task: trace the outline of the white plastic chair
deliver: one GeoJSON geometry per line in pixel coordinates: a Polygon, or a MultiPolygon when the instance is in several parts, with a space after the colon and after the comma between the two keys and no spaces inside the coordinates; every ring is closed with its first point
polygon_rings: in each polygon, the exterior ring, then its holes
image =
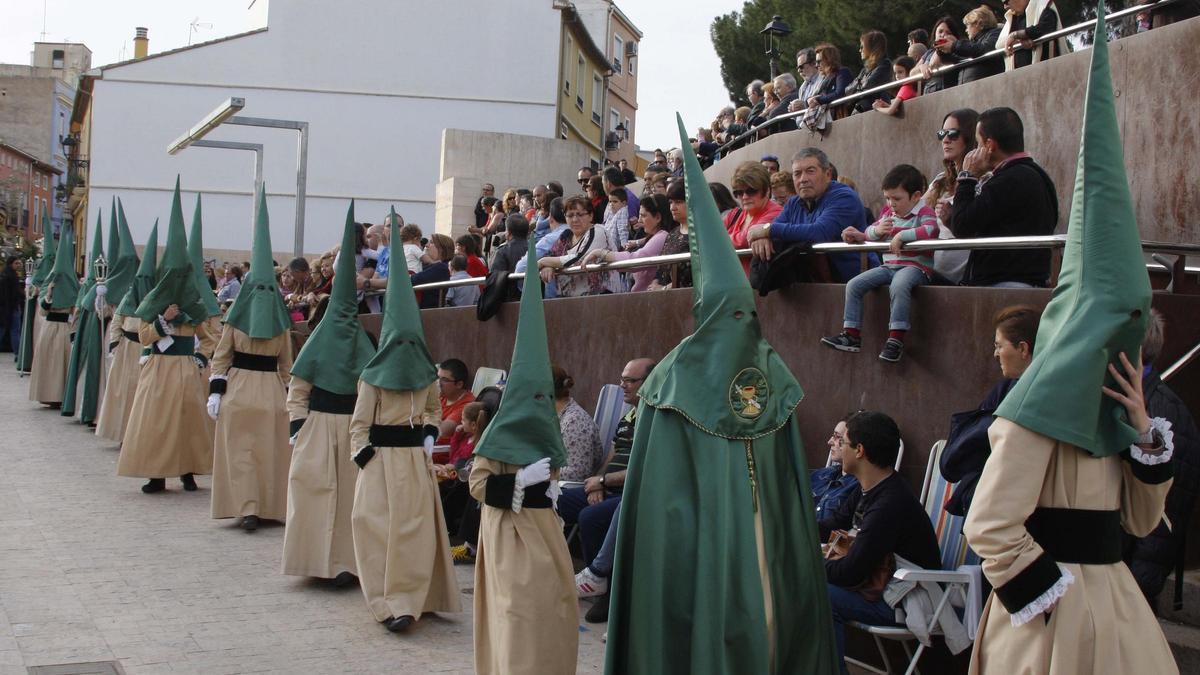
{"type": "Polygon", "coordinates": [[[505,370],[486,367],[481,367],[477,369],[471,390],[473,396],[477,396],[484,389],[490,386],[497,385],[507,379],[507,373],[505,370]]]}

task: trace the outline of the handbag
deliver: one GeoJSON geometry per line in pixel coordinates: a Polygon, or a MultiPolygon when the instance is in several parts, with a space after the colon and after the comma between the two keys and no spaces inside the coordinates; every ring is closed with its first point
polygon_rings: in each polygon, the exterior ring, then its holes
{"type": "Polygon", "coordinates": [[[811,253],[812,242],[798,242],[776,252],[769,261],[756,256],[751,259],[749,280],[752,287],[756,289],[760,296],[765,296],[771,291],[800,282],[833,283],[833,275],[826,255],[811,253]]]}
{"type": "MultiPolygon", "coordinates": [[[[869,602],[877,602],[882,599],[883,591],[894,575],[896,569],[895,556],[890,552],[861,583],[848,589],[857,592],[869,602]]],[[[839,560],[847,555],[857,535],[856,531],[839,529],[830,532],[828,542],[823,546],[824,560],[839,560]]]]}

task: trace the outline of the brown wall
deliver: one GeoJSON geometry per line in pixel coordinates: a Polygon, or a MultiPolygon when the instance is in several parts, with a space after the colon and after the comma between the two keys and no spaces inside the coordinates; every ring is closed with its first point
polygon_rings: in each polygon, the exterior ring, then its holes
{"type": "MultiPolygon", "coordinates": [[[[1021,114],[1025,127],[1026,149],[1043,165],[1058,187],[1060,202],[1060,232],[1065,230],[1075,172],[1090,49],[1033,66],[904,102],[904,116],[896,118],[874,113],[856,115],[833,123],[826,137],[803,130],[772,136],[732,153],[705,172],[709,180],[727,183],[738,163],[773,153],[786,161],[799,148],[811,145],[824,149],[840,172],[855,179],[863,197],[877,212],[882,203],[879,186],[885,173],[895,164],[912,163],[932,178],[940,169],[940,145],[934,136],[947,112],[968,106],[980,111],[993,106],[1008,105],[1021,114]]],[[[1182,102],[1195,99],[1194,68],[1183,65],[1200,63],[1200,19],[1194,19],[1112,42],[1110,54],[1125,160],[1143,239],[1193,243],[1200,238],[1200,162],[1193,161],[1200,153],[1200,107],[1182,102]]]]}

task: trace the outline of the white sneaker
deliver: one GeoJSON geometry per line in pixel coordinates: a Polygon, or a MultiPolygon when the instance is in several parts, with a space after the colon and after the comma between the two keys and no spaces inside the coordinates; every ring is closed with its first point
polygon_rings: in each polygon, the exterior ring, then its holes
{"type": "Polygon", "coordinates": [[[603,595],[608,592],[609,583],[609,579],[600,577],[591,571],[590,567],[585,566],[583,570],[578,573],[575,578],[577,592],[580,598],[594,597],[603,595]]]}

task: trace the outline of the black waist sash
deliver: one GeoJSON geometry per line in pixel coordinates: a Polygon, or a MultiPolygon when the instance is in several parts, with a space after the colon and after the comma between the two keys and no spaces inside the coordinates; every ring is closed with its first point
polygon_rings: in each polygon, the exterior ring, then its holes
{"type": "MultiPolygon", "coordinates": [[[[489,476],[485,485],[485,492],[484,503],[489,506],[510,511],[515,487],[515,474],[499,474],[489,476]]],[[[550,486],[549,480],[524,487],[522,508],[540,509],[552,508],[553,504],[551,498],[545,494],[550,486]]]]}
{"type": "Polygon", "coordinates": [[[1026,529],[1037,543],[1057,562],[1094,565],[1113,564],[1121,561],[1122,530],[1119,510],[1092,510],[1038,507],[1025,523],[1026,529]]]}
{"type": "Polygon", "coordinates": [[[256,371],[269,372],[277,370],[277,359],[275,356],[263,355],[259,355],[235,351],[233,355],[232,364],[233,368],[256,371]]]}
{"type": "Polygon", "coordinates": [[[421,447],[424,443],[425,433],[422,426],[398,425],[384,425],[372,424],[369,433],[370,444],[375,447],[421,447]]]}
{"type": "Polygon", "coordinates": [[[125,338],[135,343],[139,343],[140,341],[138,333],[134,331],[130,331],[122,330],[122,333],[125,338]]]}
{"type": "Polygon", "coordinates": [[[50,322],[67,323],[69,318],[69,312],[47,312],[45,316],[45,320],[50,322]]]}
{"type": "Polygon", "coordinates": [[[353,414],[358,394],[337,394],[319,387],[313,386],[310,393],[309,406],[310,411],[344,415],[353,414]]]}

